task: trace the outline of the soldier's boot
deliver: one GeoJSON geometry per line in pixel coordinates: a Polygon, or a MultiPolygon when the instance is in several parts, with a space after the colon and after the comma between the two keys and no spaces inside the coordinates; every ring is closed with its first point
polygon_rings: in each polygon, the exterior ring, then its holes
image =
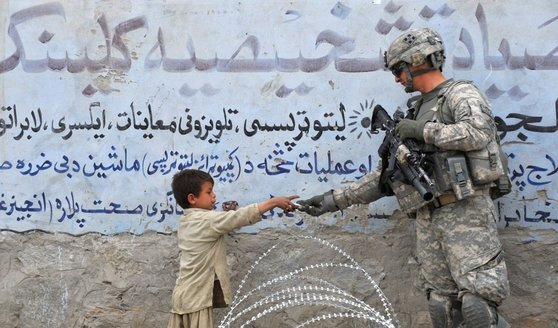
{"type": "Polygon", "coordinates": [[[434,328],[450,328],[457,327],[463,321],[459,309],[461,304],[457,300],[457,296],[446,296],[431,292],[428,296],[430,317],[434,328]]]}
{"type": "Polygon", "coordinates": [[[511,327],[502,316],[499,315],[495,307],[491,305],[483,298],[466,292],[462,299],[462,313],[466,328],[507,328],[511,327]]]}

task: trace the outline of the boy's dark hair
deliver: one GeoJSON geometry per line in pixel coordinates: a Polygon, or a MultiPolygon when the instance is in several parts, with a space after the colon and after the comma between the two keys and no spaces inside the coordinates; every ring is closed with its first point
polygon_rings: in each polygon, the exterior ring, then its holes
{"type": "Polygon", "coordinates": [[[187,199],[189,194],[194,194],[196,197],[199,196],[203,182],[209,182],[214,185],[214,181],[210,174],[200,170],[191,169],[187,169],[177,173],[173,176],[172,183],[172,189],[174,197],[177,203],[184,209],[191,207],[187,199]]]}

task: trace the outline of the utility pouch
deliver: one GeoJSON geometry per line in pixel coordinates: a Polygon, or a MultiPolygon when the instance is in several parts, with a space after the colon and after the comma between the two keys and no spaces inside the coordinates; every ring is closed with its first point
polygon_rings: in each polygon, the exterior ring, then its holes
{"type": "Polygon", "coordinates": [[[500,147],[499,152],[503,169],[503,174],[499,176],[495,182],[495,186],[490,189],[490,194],[492,199],[496,199],[508,194],[511,192],[512,186],[510,178],[508,174],[508,160],[507,156],[500,147]]]}
{"type": "Polygon", "coordinates": [[[402,211],[409,215],[414,213],[420,208],[431,202],[429,201],[425,201],[417,190],[412,186],[404,183],[398,180],[393,180],[389,179],[388,182],[389,185],[395,195],[398,202],[402,211]]]}
{"type": "Polygon", "coordinates": [[[452,189],[457,199],[460,200],[466,197],[473,195],[474,191],[472,183],[466,161],[465,156],[462,155],[458,156],[447,157],[447,162],[451,184],[452,189]]]}
{"type": "Polygon", "coordinates": [[[483,149],[478,151],[465,152],[467,157],[471,173],[471,177],[474,184],[486,184],[498,180],[504,173],[500,146],[498,145],[497,141],[493,140],[483,149]]]}

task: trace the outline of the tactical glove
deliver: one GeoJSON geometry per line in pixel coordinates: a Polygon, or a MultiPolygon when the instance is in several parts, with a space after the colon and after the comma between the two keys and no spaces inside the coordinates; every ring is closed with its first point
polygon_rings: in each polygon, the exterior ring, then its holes
{"type": "Polygon", "coordinates": [[[426,122],[419,122],[414,120],[408,119],[402,119],[395,127],[396,134],[402,139],[413,138],[419,141],[424,141],[423,130],[424,132],[424,126],[426,122]]]}
{"type": "Polygon", "coordinates": [[[303,200],[297,202],[299,206],[297,210],[307,213],[313,216],[319,216],[327,212],[331,212],[339,210],[333,199],[333,191],[331,190],[323,194],[315,196],[309,199],[303,200]]]}

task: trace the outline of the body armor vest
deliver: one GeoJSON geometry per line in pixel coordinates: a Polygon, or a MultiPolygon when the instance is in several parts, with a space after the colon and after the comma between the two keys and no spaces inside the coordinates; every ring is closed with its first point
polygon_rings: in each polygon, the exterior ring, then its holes
{"type": "MultiPolygon", "coordinates": [[[[423,144],[421,151],[426,154],[429,165],[426,169],[429,176],[435,182],[437,191],[436,196],[447,193],[454,193],[457,200],[477,194],[481,190],[489,188],[493,199],[509,193],[511,189],[511,183],[507,174],[507,156],[501,149],[497,134],[494,139],[488,143],[486,147],[480,150],[467,152],[449,150],[442,150],[430,144],[423,144]]],[[[435,99],[423,101],[422,99],[416,102],[408,112],[407,118],[415,119],[422,122],[440,122],[446,124],[451,124],[455,123],[452,113],[446,101],[446,95],[450,93],[455,86],[464,83],[473,84],[469,81],[449,81],[439,90],[435,99]]],[[[429,203],[423,200],[413,186],[397,181],[389,181],[389,185],[397,198],[402,210],[407,213],[413,213],[419,208],[429,203]]]]}

